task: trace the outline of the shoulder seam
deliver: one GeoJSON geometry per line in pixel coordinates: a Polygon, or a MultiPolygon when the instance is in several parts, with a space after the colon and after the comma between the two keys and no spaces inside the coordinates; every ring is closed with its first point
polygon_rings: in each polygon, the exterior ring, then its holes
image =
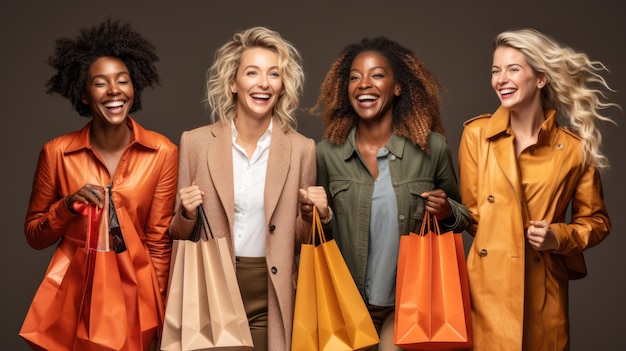
{"type": "Polygon", "coordinates": [[[489,113],[484,113],[477,116],[471,118],[467,120],[462,124],[465,126],[466,126],[472,122],[476,120],[486,118],[490,118],[492,115],[489,113]]]}

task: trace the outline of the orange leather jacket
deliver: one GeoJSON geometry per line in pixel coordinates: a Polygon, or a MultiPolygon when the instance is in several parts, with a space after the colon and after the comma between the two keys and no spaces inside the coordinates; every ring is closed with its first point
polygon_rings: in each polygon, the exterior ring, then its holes
{"type": "Polygon", "coordinates": [[[158,281],[160,294],[165,298],[170,264],[171,244],[168,232],[176,194],[178,159],[178,147],[163,135],[145,129],[128,116],[127,122],[132,131],[132,141],[123,154],[113,179],[104,164],[90,144],[91,122],[80,130],[55,138],[44,145],[40,153],[25,222],[25,234],[29,245],[36,249],[44,249],[61,240],[59,246],[68,253],[77,247],[84,247],[87,220],[82,216],[73,214],[63,201],[66,196],[75,192],[87,183],[96,184],[105,187],[112,182],[112,197],[123,233],[137,232],[151,258],[158,281]]]}

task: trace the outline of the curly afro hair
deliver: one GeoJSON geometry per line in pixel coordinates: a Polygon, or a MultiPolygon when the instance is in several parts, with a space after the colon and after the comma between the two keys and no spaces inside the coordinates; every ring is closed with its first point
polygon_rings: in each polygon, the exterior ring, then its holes
{"type": "Polygon", "coordinates": [[[153,87],[161,83],[155,64],[159,59],[155,52],[155,46],[130,28],[130,24],[122,24],[118,21],[107,20],[98,26],[82,29],[76,39],[62,38],[56,40],[55,53],[48,58],[48,64],[58,72],[46,83],[48,94],[58,93],[69,100],[80,116],[91,117],[91,110],[89,105],[84,104],[81,97],[86,92],[86,82],[90,65],[99,58],[105,56],[117,57],[123,61],[129,70],[135,95],[130,113],[141,110],[141,93],[146,86],[153,87]]]}
{"type": "Polygon", "coordinates": [[[335,144],[341,144],[345,142],[350,130],[356,125],[359,117],[350,104],[347,93],[352,62],[358,54],[367,51],[375,51],[386,57],[393,71],[395,79],[402,87],[401,95],[394,100],[393,117],[392,127],[395,133],[410,140],[424,150],[429,151],[427,139],[430,132],[435,131],[445,135],[445,131],[440,116],[440,99],[439,92],[440,84],[434,75],[412,51],[385,37],[381,36],[372,39],[366,38],[359,43],[351,44],[345,47],[338,58],[332,65],[324,80],[316,105],[310,111],[315,114],[323,107],[323,118],[326,129],[323,137],[335,144]]]}

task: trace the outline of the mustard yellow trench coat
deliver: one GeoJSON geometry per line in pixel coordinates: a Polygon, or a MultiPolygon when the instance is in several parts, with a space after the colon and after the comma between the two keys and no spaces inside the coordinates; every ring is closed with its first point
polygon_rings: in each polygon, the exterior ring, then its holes
{"type": "Polygon", "coordinates": [[[586,274],[582,252],[602,241],[610,233],[610,223],[604,202],[600,175],[594,167],[584,165],[580,139],[568,130],[558,126],[555,110],[545,110],[546,119],[541,127],[537,144],[529,147],[516,158],[513,134],[509,126],[509,111],[501,107],[492,115],[482,115],[466,122],[459,150],[460,186],[463,203],[469,208],[472,221],[467,231],[475,237],[468,254],[468,268],[473,314],[475,350],[569,350],[568,295],[568,282],[571,277],[580,278],[586,274]],[[522,205],[526,198],[530,220],[546,220],[558,239],[558,248],[550,252],[539,252],[528,246],[524,230],[529,226],[522,205]],[[571,216],[567,211],[571,205],[571,216]]]}

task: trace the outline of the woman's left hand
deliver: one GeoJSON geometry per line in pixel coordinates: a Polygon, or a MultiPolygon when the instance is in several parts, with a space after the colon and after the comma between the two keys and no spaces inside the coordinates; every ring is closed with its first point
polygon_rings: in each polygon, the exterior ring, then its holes
{"type": "Polygon", "coordinates": [[[539,221],[531,220],[529,228],[527,229],[526,236],[529,243],[533,248],[539,251],[544,251],[553,250],[558,248],[558,242],[554,233],[551,229],[549,224],[545,221],[539,221]]]}
{"type": "Polygon", "coordinates": [[[435,189],[430,191],[422,193],[421,197],[425,199],[426,211],[435,216],[439,220],[444,220],[452,215],[452,209],[450,204],[448,200],[447,194],[441,189],[435,189]]]}

